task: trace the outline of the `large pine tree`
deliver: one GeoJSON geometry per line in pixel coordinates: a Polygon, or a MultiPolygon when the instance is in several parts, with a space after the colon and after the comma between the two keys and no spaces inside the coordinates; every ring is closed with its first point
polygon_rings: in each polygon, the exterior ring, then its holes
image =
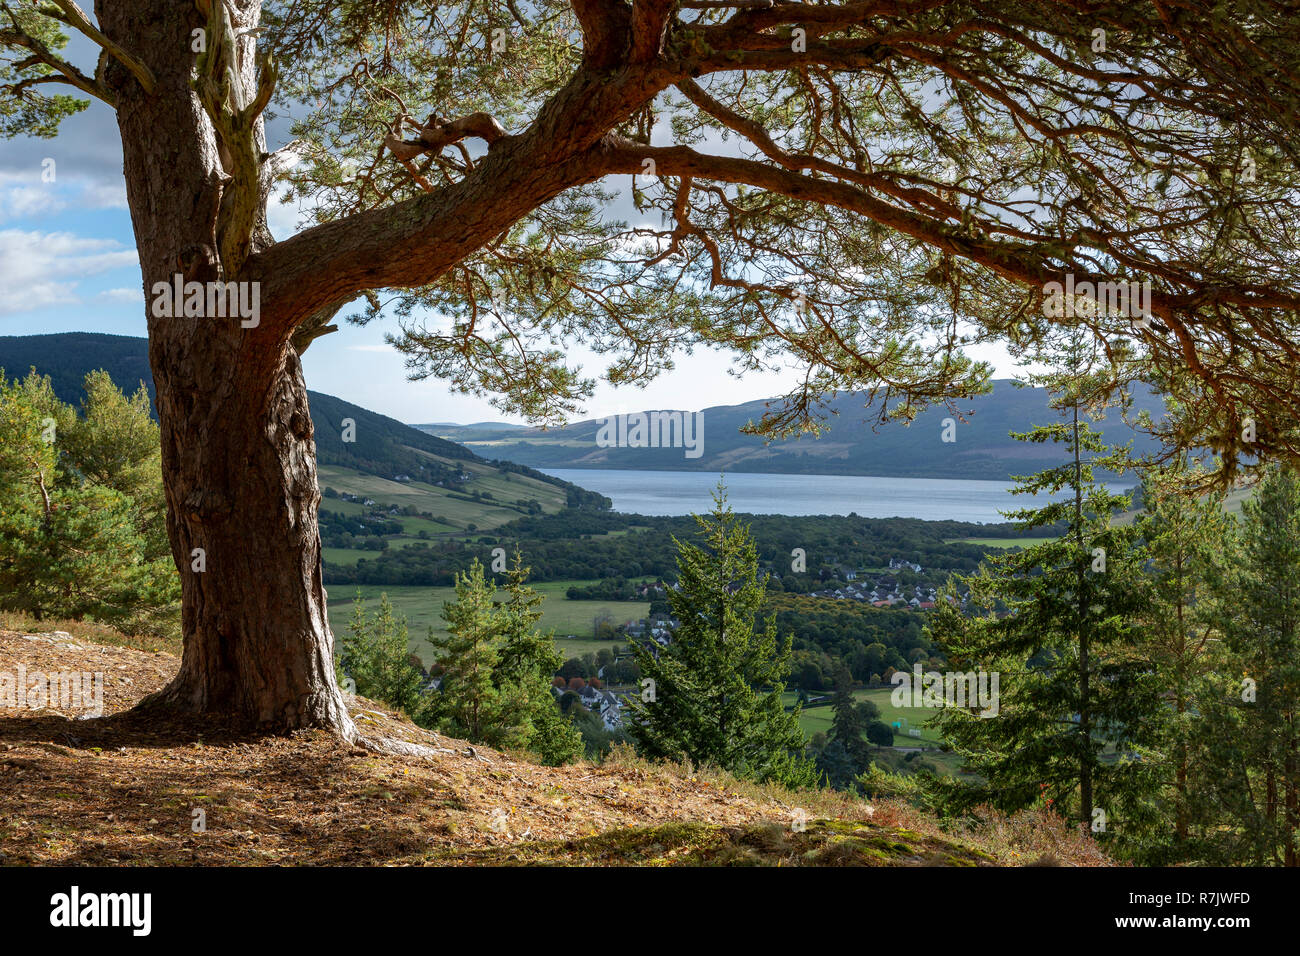
{"type": "MultiPolygon", "coordinates": [[[[448,0],[437,5],[346,0],[135,0],[82,6],[68,0],[0,0],[0,136],[55,136],[61,121],[92,103],[113,117],[142,276],[174,558],[183,580],[185,651],[177,678],[151,704],[287,729],[314,726],[357,737],[335,683],[321,569],[315,448],[300,355],[352,301],[403,319],[400,345],[414,374],[492,396],[505,408],[545,423],[573,414],[595,386],[573,359],[575,342],[604,353],[612,384],[646,382],[691,347],[728,348],[746,373],[796,365],[800,385],[757,425],[771,436],[817,424],[819,395],[880,387],[882,414],[910,415],[926,403],[966,397],[985,387],[991,370],[963,352],[967,337],[1026,341],[1061,320],[1043,307],[1045,286],[1112,287],[1150,279],[1150,322],[1135,331],[1129,309],[1094,309],[1082,320],[1100,343],[1136,334],[1140,349],[1109,348],[1127,377],[1166,371],[1189,403],[1165,431],[1180,443],[1218,442],[1230,467],[1242,454],[1242,416],[1279,424],[1296,419],[1300,378],[1293,347],[1300,300],[1292,226],[1282,209],[1296,187],[1300,11],[1289,4],[1183,0],[1175,6],[1120,0],[1079,3],[673,3],[666,0],[448,0]],[[285,192],[311,210],[311,223],[278,243],[267,224],[268,203],[285,192]],[[255,323],[211,303],[233,283],[260,296],[255,323]],[[633,230],[608,197],[618,188],[640,208],[633,230]],[[169,307],[175,283],[207,288],[181,309],[169,307]],[[189,570],[193,548],[209,554],[204,573],[189,570]],[[268,107],[287,121],[267,136],[268,107]]],[[[1284,428],[1261,428],[1246,455],[1300,460],[1300,440],[1284,428]]]]}
{"type": "Polygon", "coordinates": [[[1047,373],[1064,420],[1013,435],[1022,441],[1063,445],[1062,463],[1016,481],[1016,493],[1050,496],[1048,503],[1007,513],[1026,530],[1063,527],[1060,537],[987,559],[978,572],[951,582],[930,625],[929,636],[942,647],[957,670],[980,669],[1001,674],[998,716],[982,717],[970,710],[943,708],[934,722],[983,782],[969,787],[950,787],[949,800],[962,807],[985,801],[1005,810],[1021,809],[1042,800],[1096,832],[1111,833],[1135,805],[1137,770],[1134,754],[1146,726],[1144,719],[1157,705],[1148,669],[1135,653],[1141,553],[1134,528],[1115,525],[1111,516],[1129,500],[1111,492],[1093,475],[1095,470],[1121,471],[1125,457],[1109,449],[1086,420],[1089,381],[1076,345],[1068,342],[1059,356],[1062,373],[1047,373]],[[968,589],[968,607],[962,608],[958,594],[968,589]]]}
{"type": "Polygon", "coordinates": [[[677,623],[668,646],[632,644],[647,692],[639,703],[634,700],[630,731],[641,753],[654,758],[685,759],[726,769],[740,776],[803,785],[814,783],[817,775],[803,755],[804,740],[797,713],[785,711],[781,698],[789,672],[792,636],[778,637],[773,618],[757,630],[756,625],[767,587],[759,573],[756,548],[747,526],[741,524],[727,502],[722,482],[713,494],[714,509],[708,516],[696,516],[703,547],[674,538],[678,551],[678,580],[667,596],[677,623]]]}

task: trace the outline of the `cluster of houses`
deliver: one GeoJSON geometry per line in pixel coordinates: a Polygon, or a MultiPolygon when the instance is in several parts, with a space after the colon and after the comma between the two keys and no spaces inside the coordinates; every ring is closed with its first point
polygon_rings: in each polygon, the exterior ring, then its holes
{"type": "MultiPolygon", "coordinates": [[[[629,640],[650,648],[657,658],[659,647],[667,647],[672,638],[672,632],[680,623],[676,617],[660,613],[646,618],[627,622],[619,627],[619,632],[629,640]]],[[[623,728],[626,711],[624,700],[625,692],[592,687],[588,684],[575,692],[582,704],[588,711],[599,714],[607,730],[612,731],[623,728]]],[[[558,687],[552,687],[553,694],[559,699],[566,691],[558,687]]],[[[630,650],[620,650],[617,661],[631,656],[630,650]]],[[[596,673],[604,681],[606,668],[602,666],[596,673]]]]}
{"type": "Polygon", "coordinates": [[[892,587],[878,583],[875,585],[851,583],[839,588],[834,588],[811,592],[810,596],[844,600],[852,600],[869,603],[876,607],[906,606],[918,610],[929,610],[934,608],[937,597],[937,589],[919,587],[912,590],[909,598],[907,590],[896,585],[892,587]]]}
{"type": "Polygon", "coordinates": [[[922,566],[917,563],[911,562],[901,559],[890,558],[888,566],[890,570],[898,570],[909,569],[917,573],[922,573],[922,566]]]}
{"type": "Polygon", "coordinates": [[[623,630],[629,639],[642,642],[650,639],[661,646],[667,646],[671,639],[672,632],[680,623],[676,618],[666,614],[660,613],[636,621],[630,622],[623,626],[623,630]]]}
{"type": "MultiPolygon", "coordinates": [[[[623,725],[625,709],[619,694],[613,691],[594,688],[588,685],[574,692],[583,706],[590,712],[599,714],[607,731],[619,730],[623,725]]],[[[566,692],[553,685],[552,693],[558,700],[566,692]]]]}
{"type": "MultiPolygon", "coordinates": [[[[858,581],[860,571],[840,568],[837,575],[846,583],[842,586],[810,592],[810,596],[817,597],[865,602],[877,607],[903,606],[918,610],[934,609],[937,598],[937,588],[924,586],[906,588],[892,575],[881,575],[871,582],[858,581]]],[[[890,570],[910,570],[919,574],[923,570],[919,564],[900,559],[892,558],[888,561],[890,570]]]]}

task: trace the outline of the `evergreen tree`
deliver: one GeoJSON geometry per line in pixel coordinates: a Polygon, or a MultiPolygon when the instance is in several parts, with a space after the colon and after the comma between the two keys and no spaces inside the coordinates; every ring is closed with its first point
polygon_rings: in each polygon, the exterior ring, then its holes
{"type": "Polygon", "coordinates": [[[108,373],[101,370],[88,373],[84,379],[80,414],[74,414],[59,438],[63,466],[90,483],[118,491],[130,499],[136,512],[136,526],[145,541],[147,559],[170,558],[171,551],[166,534],[166,505],[162,479],[160,432],[150,413],[150,398],[143,384],[129,397],[114,384],[108,373]]]}
{"type": "Polygon", "coordinates": [[[517,551],[505,585],[507,597],[502,603],[495,600],[496,584],[485,579],[482,565],[475,559],[468,573],[456,577],[456,600],[443,605],[449,633],[445,638],[429,637],[440,655],[441,685],[431,705],[437,726],[448,734],[498,747],[527,749],[552,766],[571,761],[583,753],[583,737],[572,721],[562,713],[551,691],[551,680],[562,661],[551,632],[541,633],[536,626],[541,617],[542,597],[526,583],[529,572],[517,551]]]}
{"type": "Polygon", "coordinates": [[[444,603],[442,617],[447,622],[448,634],[440,638],[430,632],[430,642],[435,648],[441,671],[441,684],[433,705],[439,728],[450,735],[495,746],[502,745],[510,735],[501,733],[503,704],[492,674],[499,658],[493,616],[494,584],[486,582],[482,565],[476,557],[467,573],[457,573],[455,579],[456,601],[444,603]]]}
{"type": "Polygon", "coordinates": [[[856,702],[853,697],[852,678],[847,667],[842,663],[835,673],[834,682],[835,695],[831,731],[831,739],[840,743],[844,748],[854,766],[853,777],[864,771],[871,761],[870,746],[864,738],[864,734],[878,712],[870,702],[864,702],[865,706],[856,702]]]}
{"type": "Polygon", "coordinates": [[[1122,472],[1126,456],[1109,450],[1085,419],[1095,385],[1073,343],[1067,343],[1059,357],[1063,371],[1042,376],[1057,394],[1053,404],[1064,412],[1063,421],[1012,435],[1023,442],[1064,444],[1065,461],[1034,476],[1017,478],[1016,494],[1051,495],[1050,504],[1008,512],[1026,531],[1061,524],[1065,529],[1060,538],[989,558],[973,576],[954,576],[930,622],[928,636],[943,647],[952,666],[959,670],[977,669],[1000,674],[1000,701],[996,717],[980,717],[973,708],[942,707],[933,723],[983,782],[966,787],[947,786],[949,803],[960,807],[988,801],[1004,811],[1027,807],[1042,799],[1097,833],[1111,834],[1139,804],[1140,786],[1136,751],[1158,702],[1148,666],[1135,655],[1141,553],[1135,529],[1112,524],[1112,514],[1128,503],[1094,479],[1094,468],[1122,472]],[[963,610],[957,595],[968,588],[970,605],[963,610]]]}
{"type": "MultiPolygon", "coordinates": [[[[134,486],[125,490],[82,470],[65,445],[81,431],[85,437],[80,447],[88,453],[110,455],[116,447],[110,436],[86,429],[73,410],[55,398],[48,379],[32,374],[22,381],[6,381],[0,374],[0,485],[0,607],[29,613],[36,617],[92,618],[134,633],[167,634],[178,631],[179,582],[169,548],[150,545],[165,542],[160,511],[146,518],[129,490],[143,495],[148,489],[134,486]]],[[[86,377],[102,395],[116,391],[103,373],[86,377]]]]}
{"type": "Polygon", "coordinates": [[[757,631],[754,622],[764,600],[765,586],[759,575],[756,549],[747,526],[740,524],[726,501],[725,489],[720,481],[709,517],[695,516],[704,548],[673,538],[678,550],[678,581],[667,597],[679,623],[667,647],[632,645],[643,679],[652,681],[652,699],[633,701],[630,732],[642,754],[653,758],[684,759],[720,767],[740,776],[801,786],[815,785],[818,774],[804,755],[804,738],[798,723],[798,708],[788,713],[780,701],[790,669],[791,637],[778,638],[773,619],[757,631]]]}
{"type": "Polygon", "coordinates": [[[564,660],[555,645],[553,631],[541,632],[536,626],[542,615],[542,597],[526,583],[530,569],[522,566],[522,557],[516,549],[512,566],[507,572],[507,600],[494,610],[496,630],[501,642],[493,679],[502,699],[503,736],[515,737],[550,766],[569,762],[582,755],[584,748],[581,732],[560,711],[551,689],[552,678],[564,660]]]}
{"type": "Polygon", "coordinates": [[[387,594],[381,593],[379,608],[373,618],[368,617],[359,591],[355,597],[349,625],[339,644],[338,659],[340,670],[355,682],[357,694],[382,702],[401,710],[414,721],[423,722],[430,706],[424,691],[424,674],[414,665],[409,645],[406,617],[395,614],[387,594]]]}
{"type": "Polygon", "coordinates": [[[846,790],[852,788],[856,779],[865,769],[850,753],[842,741],[838,739],[831,739],[820,752],[816,754],[816,767],[829,787],[839,790],[846,790]]]}
{"type": "Polygon", "coordinates": [[[1217,667],[1227,664],[1215,619],[1221,608],[1214,599],[1214,588],[1221,587],[1231,547],[1232,523],[1218,494],[1197,498],[1186,491],[1197,484],[1197,474],[1180,459],[1166,469],[1146,471],[1141,488],[1145,512],[1138,518],[1138,531],[1145,543],[1147,560],[1142,582],[1140,655],[1148,664],[1163,705],[1154,713],[1150,746],[1143,750],[1144,770],[1149,776],[1150,809],[1141,828],[1140,846],[1128,849],[1145,863],[1162,864],[1195,858],[1193,827],[1199,817],[1203,825],[1218,816],[1202,801],[1203,777],[1194,770],[1203,763],[1202,690],[1217,667]]]}
{"type": "Polygon", "coordinates": [[[1235,674],[1219,682],[1217,695],[1203,695],[1206,779],[1212,786],[1214,802],[1234,824],[1230,827],[1217,826],[1206,834],[1220,855],[1239,862],[1242,849],[1255,864],[1297,865],[1297,842],[1300,838],[1300,733],[1296,716],[1300,705],[1300,479],[1289,469],[1277,466],[1267,469],[1254,498],[1243,505],[1239,544],[1231,569],[1222,582],[1219,623],[1235,674]]]}

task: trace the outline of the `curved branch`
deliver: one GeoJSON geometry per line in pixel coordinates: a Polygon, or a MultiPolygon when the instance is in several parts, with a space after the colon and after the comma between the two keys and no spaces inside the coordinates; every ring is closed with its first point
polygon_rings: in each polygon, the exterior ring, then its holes
{"type": "MultiPolygon", "coordinates": [[[[606,173],[639,174],[647,159],[653,160],[658,176],[689,177],[752,186],[795,199],[854,212],[941,251],[970,260],[1011,281],[1040,289],[1050,282],[1066,283],[1067,272],[1050,264],[1055,255],[1045,244],[990,239],[891,205],[850,184],[802,175],[798,172],[747,159],[703,154],[688,147],[649,147],[621,137],[609,137],[601,159],[606,173]]],[[[1152,290],[1150,301],[1151,313],[1164,320],[1177,336],[1181,354],[1193,372],[1203,373],[1194,341],[1187,327],[1187,317],[1211,304],[1247,309],[1281,309],[1300,312],[1300,297],[1271,290],[1262,296],[1241,290],[1224,288],[1180,294],[1152,290]]],[[[1108,282],[1112,277],[1074,271],[1073,282],[1108,282]]],[[[1155,327],[1149,326],[1144,330],[1154,341],[1155,327]]]]}
{"type": "Polygon", "coordinates": [[[102,33],[90,20],[74,0],[51,0],[63,14],[59,19],[75,28],[123,64],[136,78],[146,93],[153,94],[156,87],[156,80],[151,70],[142,62],[128,51],[102,33]]]}
{"type": "Polygon", "coordinates": [[[445,147],[469,137],[476,137],[484,140],[490,147],[507,134],[496,118],[485,112],[476,112],[459,119],[443,123],[432,122],[420,129],[415,140],[403,140],[393,134],[386,137],[383,143],[399,161],[408,161],[422,154],[439,152],[445,147]]]}
{"type": "Polygon", "coordinates": [[[116,97],[114,93],[95,79],[84,74],[74,66],[55,55],[44,43],[18,29],[0,29],[0,46],[15,46],[31,50],[33,55],[13,64],[14,69],[20,70],[38,63],[52,67],[60,76],[32,77],[9,85],[5,88],[16,94],[21,92],[24,88],[50,82],[61,82],[80,90],[116,108],[116,97]]]}

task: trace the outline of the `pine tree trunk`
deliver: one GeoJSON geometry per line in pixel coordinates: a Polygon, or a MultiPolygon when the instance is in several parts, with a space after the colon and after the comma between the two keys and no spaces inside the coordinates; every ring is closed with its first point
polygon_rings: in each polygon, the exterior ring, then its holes
{"type": "MultiPolygon", "coordinates": [[[[171,283],[178,272],[190,281],[239,280],[220,263],[214,225],[223,167],[211,123],[191,89],[193,31],[205,22],[193,3],[137,0],[96,5],[104,32],[140,50],[158,82],[151,96],[113,60],[108,60],[107,81],[117,91],[127,193],[143,275],[171,545],[182,578],[184,645],[181,669],[172,683],[147,703],[188,713],[221,715],[277,730],[320,726],[351,737],[353,728],[335,681],[321,567],[315,449],[301,365],[283,327],[274,333],[266,320],[285,304],[263,300],[258,327],[241,327],[241,317],[161,317],[151,309],[155,282],[171,283]]],[[[253,232],[255,250],[272,242],[263,220],[253,232]]],[[[257,2],[233,5],[256,11],[257,2]]]]}
{"type": "Polygon", "coordinates": [[[311,423],[298,356],[287,345],[271,382],[239,373],[222,378],[215,368],[199,369],[172,335],[157,334],[151,349],[162,431],[171,541],[183,579],[184,656],[180,672],[163,697],[187,711],[230,713],[273,728],[325,727],[342,731],[351,727],[333,676],[333,639],[327,622],[317,519],[318,493],[311,423]]]}
{"type": "Polygon", "coordinates": [[[1079,428],[1079,410],[1077,402],[1073,408],[1074,502],[1075,533],[1079,551],[1077,584],[1078,590],[1079,706],[1081,747],[1080,758],[1080,819],[1086,833],[1092,824],[1093,799],[1092,760],[1090,749],[1091,735],[1090,714],[1089,649],[1087,616],[1089,611],[1085,604],[1086,578],[1083,533],[1081,454],[1079,428]]]}

